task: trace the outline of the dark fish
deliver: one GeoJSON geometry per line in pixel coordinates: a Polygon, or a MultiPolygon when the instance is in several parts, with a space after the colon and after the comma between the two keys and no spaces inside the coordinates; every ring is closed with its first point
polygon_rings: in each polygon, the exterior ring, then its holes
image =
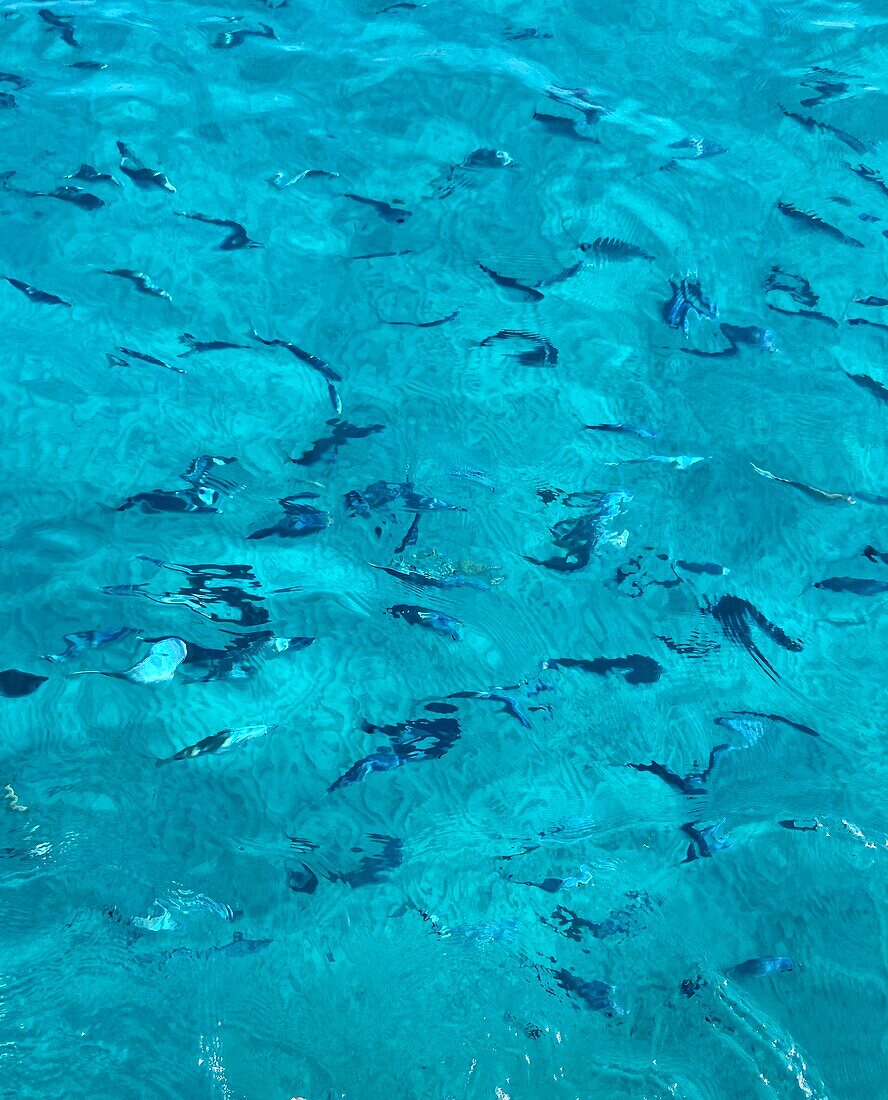
{"type": "Polygon", "coordinates": [[[491,278],[495,284],[511,292],[521,301],[540,301],[545,297],[540,291],[531,286],[522,283],[517,279],[501,275],[478,261],[478,267],[491,278]]]}
{"type": "Polygon", "coordinates": [[[820,321],[834,328],[838,328],[838,321],[820,311],[804,309],[790,310],[767,303],[769,309],[788,316],[801,317],[820,321]]]}
{"type": "Polygon", "coordinates": [[[626,935],[629,931],[629,926],[625,921],[614,917],[598,922],[581,917],[577,913],[562,905],[558,905],[551,915],[550,919],[553,923],[542,918],[542,922],[565,937],[575,942],[580,942],[583,937],[583,932],[588,930],[595,939],[603,939],[616,935],[626,935]]]}
{"type": "Polygon", "coordinates": [[[396,250],[357,255],[348,257],[349,261],[366,260],[378,258],[384,258],[395,257],[414,253],[412,249],[396,250]]]}
{"type": "Polygon", "coordinates": [[[888,196],[888,184],[878,171],[861,163],[856,166],[847,165],[852,171],[863,179],[877,187],[884,196],[888,196]]]}
{"type": "Polygon", "coordinates": [[[144,513],[199,513],[204,514],[219,513],[220,509],[215,507],[219,494],[205,487],[182,490],[156,490],[138,493],[127,498],[116,510],[120,511],[137,508],[144,513]]]}
{"type": "Polygon", "coordinates": [[[667,554],[656,554],[655,560],[649,565],[643,565],[646,555],[638,554],[623,565],[618,567],[615,574],[616,585],[621,585],[631,578],[630,587],[633,591],[629,598],[639,598],[649,587],[673,588],[683,583],[681,578],[676,572],[667,554]],[[661,568],[667,575],[660,577],[651,576],[651,573],[661,568]],[[663,562],[666,568],[657,564],[663,562]]]}
{"type": "Polygon", "coordinates": [[[793,961],[787,957],[762,956],[749,959],[731,968],[728,973],[733,976],[761,976],[789,972],[795,969],[793,961]]]}
{"type": "Polygon", "coordinates": [[[502,692],[490,691],[461,691],[448,694],[447,699],[462,698],[498,702],[502,704],[501,712],[513,718],[524,728],[531,728],[531,722],[522,709],[520,704],[516,697],[502,692]]]}
{"type": "Polygon", "coordinates": [[[240,29],[220,32],[210,45],[214,48],[224,49],[233,48],[242,45],[246,38],[251,37],[277,39],[275,31],[268,25],[260,24],[260,30],[240,29]]]}
{"type": "Polygon", "coordinates": [[[855,491],[855,498],[863,502],[879,505],[888,505],[888,496],[876,494],[861,490],[855,491]]]}
{"type": "Polygon", "coordinates": [[[0,174],[0,180],[4,189],[32,198],[41,197],[53,198],[73,204],[87,210],[95,210],[104,206],[104,202],[98,197],[77,187],[60,186],[49,192],[31,190],[13,186],[10,182],[15,175],[15,171],[11,170],[0,174]]]}
{"type": "Polygon", "coordinates": [[[266,951],[274,940],[268,939],[245,939],[242,932],[235,932],[230,943],[218,947],[213,946],[205,950],[194,951],[186,947],[177,948],[169,953],[167,961],[182,958],[196,960],[209,961],[216,955],[221,955],[233,957],[242,957],[266,951]]]}
{"type": "Polygon", "coordinates": [[[755,326],[737,326],[720,322],[719,327],[721,334],[728,342],[728,347],[718,351],[711,352],[685,348],[680,349],[687,354],[702,357],[725,357],[739,354],[741,346],[747,346],[755,348],[761,351],[774,352],[778,350],[773,341],[773,335],[770,330],[755,326]]]}
{"type": "Polygon", "coordinates": [[[129,269],[107,269],[105,274],[125,279],[133,283],[137,290],[143,293],[171,301],[171,297],[168,292],[160,288],[144,273],[129,269]]]}
{"type": "Polygon", "coordinates": [[[812,88],[816,91],[817,95],[801,101],[801,105],[805,107],[817,106],[830,99],[837,98],[843,98],[852,92],[852,86],[848,81],[857,79],[822,66],[814,66],[800,83],[804,87],[812,88]]]}
{"type": "Polygon", "coordinates": [[[506,151],[490,148],[479,148],[468,154],[459,164],[451,166],[448,173],[438,185],[437,190],[438,198],[443,199],[452,194],[458,186],[467,185],[475,171],[482,170],[512,168],[516,166],[512,157],[506,151]]]}
{"type": "Polygon", "coordinates": [[[832,502],[838,501],[855,504],[854,498],[848,494],[829,492],[807,484],[780,477],[758,466],[754,463],[750,463],[757,474],[769,480],[788,485],[797,489],[815,499],[824,500],[832,502]]]}
{"type": "MultiPolygon", "coordinates": [[[[561,497],[561,503],[569,508],[581,509],[594,508],[600,512],[602,518],[611,518],[620,514],[624,504],[632,499],[631,495],[622,490],[606,492],[591,490],[566,493],[561,497]]],[[[564,524],[555,524],[556,528],[560,528],[564,524]]],[[[562,491],[558,490],[556,496],[562,491]]],[[[562,521],[565,523],[573,521],[562,521]]]]}
{"type": "Polygon", "coordinates": [[[791,638],[782,630],[768,619],[749,601],[733,595],[724,595],[706,609],[718,622],[727,638],[746,649],[767,675],[776,682],[779,678],[777,672],[752,640],[751,624],[755,624],[760,630],[776,644],[789,652],[799,652],[803,647],[802,642],[791,638]]]}
{"type": "Polygon", "coordinates": [[[682,862],[686,863],[694,861],[700,858],[712,858],[717,852],[729,849],[732,845],[730,838],[720,836],[719,831],[725,823],[725,818],[712,825],[698,827],[695,823],[686,823],[681,826],[682,831],[688,834],[691,838],[686,857],[682,862]]]}
{"type": "Polygon", "coordinates": [[[412,216],[412,212],[401,206],[351,193],[343,193],[344,197],[361,204],[369,206],[384,220],[398,224],[403,224],[412,216]]]}
{"type": "Polygon", "coordinates": [[[294,538],[318,534],[327,528],[333,520],[327,512],[292,498],[281,498],[280,502],[285,514],[276,525],[256,531],[246,537],[251,540],[263,539],[275,535],[285,538],[294,538]]]}
{"type": "Polygon", "coordinates": [[[44,659],[54,663],[66,661],[78,656],[83,652],[109,644],[139,632],[134,629],[126,626],[104,630],[92,630],[67,634],[63,636],[63,641],[67,642],[67,648],[61,653],[44,655],[44,659]]]}
{"type": "Polygon", "coordinates": [[[579,541],[573,546],[566,548],[567,552],[560,556],[553,556],[548,559],[540,559],[525,554],[524,559],[532,564],[558,572],[569,573],[580,571],[590,564],[592,551],[590,543],[579,541]]]}
{"type": "Polygon", "coordinates": [[[393,770],[412,762],[441,758],[448,752],[459,738],[461,731],[458,720],[450,717],[433,718],[414,719],[396,725],[376,726],[366,722],[361,727],[368,734],[381,733],[387,737],[390,744],[359,760],[329,787],[329,793],[360,781],[372,772],[393,770]]]}
{"type": "Polygon", "coordinates": [[[406,756],[386,746],[359,760],[333,782],[328,788],[328,793],[362,781],[368,775],[375,772],[391,771],[405,765],[408,761],[406,756]]]}
{"type": "Polygon", "coordinates": [[[653,683],[660,679],[664,668],[651,657],[638,654],[631,654],[625,657],[611,658],[598,658],[591,660],[564,658],[549,659],[543,664],[546,669],[571,668],[601,676],[605,676],[611,673],[622,675],[627,683],[634,685],[653,683]]]}
{"type": "MultiPolygon", "coordinates": [[[[278,637],[270,629],[235,634],[233,642],[222,649],[209,649],[189,643],[186,664],[205,667],[205,674],[192,682],[243,680],[252,677],[266,660],[287,652],[299,652],[311,646],[316,639],[309,637],[278,637]]],[[[264,612],[264,616],[258,615],[249,619],[245,616],[239,621],[268,621],[268,613],[264,612]]],[[[212,613],[209,618],[219,621],[234,621],[212,613]]]]}
{"type": "Polygon", "coordinates": [[[439,326],[448,323],[453,320],[459,315],[459,311],[455,310],[450,314],[445,317],[431,321],[425,322],[401,321],[384,321],[385,324],[396,326],[404,326],[420,328],[430,328],[439,326]]]}
{"type": "Polygon", "coordinates": [[[626,261],[637,258],[649,261],[655,261],[656,257],[640,247],[617,238],[607,237],[600,237],[590,242],[580,242],[579,247],[584,253],[591,253],[596,256],[616,261],[626,261]]]}
{"type": "Polygon", "coordinates": [[[212,952],[234,957],[241,957],[263,952],[272,944],[273,940],[269,939],[246,939],[241,932],[234,932],[232,942],[219,947],[214,947],[203,953],[205,958],[212,952]]]}
{"type": "Polygon", "coordinates": [[[215,225],[228,229],[229,233],[216,248],[220,250],[237,250],[247,248],[263,248],[263,245],[249,238],[244,227],[235,221],[231,220],[213,218],[197,212],[189,212],[175,211],[178,216],[208,224],[215,225]]]}
{"type": "Polygon", "coordinates": [[[847,377],[880,400],[884,402],[888,402],[888,387],[865,374],[856,374],[845,371],[847,377]]]}
{"type": "Polygon", "coordinates": [[[688,319],[691,313],[695,313],[698,317],[712,319],[718,317],[718,308],[714,301],[703,294],[699,281],[693,281],[686,277],[677,284],[670,279],[669,284],[672,290],[671,298],[662,306],[661,315],[668,326],[675,329],[681,328],[687,336],[689,324],[688,319]]]}
{"type": "Polygon", "coordinates": [[[682,455],[669,455],[651,454],[642,457],[632,458],[625,458],[618,461],[605,463],[606,465],[613,466],[636,464],[656,463],[673,467],[680,470],[685,470],[700,462],[706,461],[706,456],[682,455]]]}
{"type": "Polygon", "coordinates": [[[482,470],[474,469],[469,467],[460,466],[448,469],[448,476],[477,483],[492,492],[496,492],[496,487],[491,478],[482,470]]]}
{"type": "Polygon", "coordinates": [[[134,349],[123,347],[118,347],[118,351],[129,359],[133,359],[163,368],[179,374],[185,374],[184,368],[168,364],[160,359],[145,353],[142,353],[134,349]]]}
{"type": "Polygon", "coordinates": [[[291,342],[279,339],[267,339],[260,337],[254,329],[251,334],[257,341],[267,346],[281,347],[285,349],[302,362],[320,374],[329,382],[343,382],[342,376],[325,361],[317,356],[309,353],[291,342]]]}
{"type": "Polygon", "coordinates": [[[872,596],[888,592],[888,581],[882,581],[869,579],[845,577],[831,577],[815,583],[813,587],[818,589],[839,592],[846,592],[863,596],[872,596]]]}
{"type": "Polygon", "coordinates": [[[84,163],[74,172],[64,178],[77,179],[92,183],[109,182],[116,186],[120,186],[119,182],[113,175],[99,171],[89,164],[84,163]]]}
{"type": "Polygon", "coordinates": [[[873,321],[863,318],[847,318],[847,324],[854,326],[864,326],[876,328],[884,330],[888,330],[888,324],[873,321]]]}
{"type": "Polygon", "coordinates": [[[509,40],[516,41],[530,39],[549,39],[553,38],[553,34],[548,30],[535,27],[527,27],[516,29],[509,29],[504,32],[504,37],[509,40]]]}
{"type": "Polygon", "coordinates": [[[607,109],[600,105],[592,102],[589,98],[589,91],[584,88],[567,89],[554,85],[550,85],[545,89],[547,96],[555,101],[578,111],[582,114],[588,123],[594,123],[601,117],[609,113],[607,109]]]}
{"type": "Polygon", "coordinates": [[[120,170],[132,180],[139,188],[146,189],[156,187],[174,193],[176,189],[165,175],[158,171],[147,168],[124,142],[118,141],[117,147],[121,155],[120,170]]]}
{"type": "MultiPolygon", "coordinates": [[[[213,670],[218,674],[211,678],[245,678],[249,673],[250,667],[263,659],[279,655],[286,652],[299,652],[311,646],[318,639],[304,636],[285,637],[277,636],[271,631],[265,630],[235,635],[235,642],[224,650],[222,657],[214,656],[213,660],[217,667],[213,670]],[[221,664],[227,664],[227,668],[221,669],[221,664]],[[218,675],[222,671],[226,675],[218,675]]],[[[208,651],[195,655],[195,663],[207,663],[206,655],[208,651]]]]}
{"type": "Polygon", "coordinates": [[[193,459],[186,471],[180,475],[182,480],[196,487],[207,487],[230,494],[235,492],[241,487],[233,480],[220,476],[217,472],[218,468],[230,465],[238,461],[236,457],[215,456],[204,454],[193,459]]]}
{"type": "Polygon", "coordinates": [[[556,365],[558,358],[558,350],[551,341],[537,333],[518,330],[501,330],[496,333],[483,339],[478,346],[483,347],[493,346],[494,342],[516,340],[528,342],[533,345],[532,349],[519,352],[514,356],[521,365],[540,367],[548,367],[556,365]]]}
{"type": "Polygon", "coordinates": [[[868,545],[862,552],[863,556],[867,557],[867,559],[874,563],[880,563],[888,565],[888,553],[876,550],[874,546],[868,545]]]}
{"type": "Polygon", "coordinates": [[[871,295],[861,298],[854,298],[855,303],[872,307],[881,307],[888,306],[888,299],[881,297],[871,295]]]}
{"type": "Polygon", "coordinates": [[[567,970],[563,968],[552,972],[557,984],[568,993],[576,996],[590,1008],[603,1014],[608,1017],[624,1016],[624,1009],[615,1001],[615,987],[599,980],[586,980],[578,978],[567,970]]]}
{"type": "Polygon", "coordinates": [[[177,761],[196,758],[204,755],[217,754],[228,751],[237,745],[266,735],[276,729],[276,725],[254,725],[231,729],[222,730],[178,751],[170,757],[156,760],[157,766],[177,761]]]}
{"type": "Polygon", "coordinates": [[[385,873],[401,865],[403,861],[403,841],[395,837],[379,834],[368,834],[369,839],[382,846],[378,853],[362,856],[357,868],[351,871],[334,873],[329,876],[331,881],[344,883],[354,889],[366,885],[374,885],[387,881],[385,873]]]}
{"type": "Polygon", "coordinates": [[[534,112],[533,118],[554,134],[572,139],[599,144],[600,140],[589,131],[595,120],[591,122],[548,113],[534,112]]]}
{"type": "Polygon", "coordinates": [[[418,625],[444,635],[455,641],[459,641],[461,637],[460,630],[463,624],[458,620],[445,613],[416,605],[396,604],[386,609],[394,618],[403,620],[411,625],[418,625]]]}
{"type": "Polygon", "coordinates": [[[249,346],[227,341],[199,341],[190,333],[182,333],[179,338],[180,342],[188,346],[188,350],[182,353],[178,357],[186,357],[192,354],[224,350],[249,350],[249,346]]]}
{"type": "Polygon", "coordinates": [[[104,70],[108,68],[108,64],[96,61],[79,61],[70,64],[69,67],[72,67],[85,70],[98,71],[104,70]]]}
{"type": "Polygon", "coordinates": [[[353,490],[346,494],[345,500],[351,516],[369,516],[370,512],[399,502],[401,509],[408,512],[422,513],[436,511],[467,511],[464,507],[451,504],[436,497],[417,492],[413,482],[395,483],[380,481],[369,485],[364,491],[353,490]]]}
{"type": "MultiPolygon", "coordinates": [[[[548,877],[538,882],[532,881],[519,881],[512,878],[512,876],[508,876],[508,880],[516,883],[520,885],[526,885],[534,887],[548,893],[556,893],[564,888],[566,880],[556,877],[548,877]]],[[[536,847],[527,850],[532,851],[536,847]]],[[[503,858],[512,858],[510,857],[500,857],[503,858]]]]}
{"type": "Polygon", "coordinates": [[[487,591],[497,580],[482,580],[456,572],[447,573],[438,575],[421,570],[415,566],[402,567],[373,565],[371,562],[371,567],[382,571],[395,578],[415,587],[432,587],[446,589],[464,587],[481,591],[487,591]]]}
{"type": "Polygon", "coordinates": [[[819,302],[819,296],[813,292],[813,288],[808,280],[800,275],[784,272],[777,266],[773,266],[765,281],[765,287],[766,293],[775,292],[785,292],[798,304],[812,308],[819,302]]]}
{"type": "Polygon", "coordinates": [[[668,148],[678,150],[689,150],[691,159],[699,159],[712,157],[726,153],[727,149],[708,139],[695,136],[689,136],[668,145],[668,148]]]}
{"type": "Polygon", "coordinates": [[[512,168],[516,165],[511,156],[499,149],[475,149],[466,154],[455,168],[512,168]]]}
{"type": "Polygon", "coordinates": [[[717,563],[699,563],[686,561],[682,559],[677,559],[674,564],[683,571],[698,575],[705,575],[720,576],[725,575],[728,571],[725,567],[717,563]]]}
{"type": "Polygon", "coordinates": [[[104,201],[97,196],[78,187],[58,186],[51,192],[30,192],[35,196],[49,197],[70,203],[84,209],[91,211],[97,210],[105,205],[104,201]]]}
{"type": "MultiPolygon", "coordinates": [[[[819,737],[819,733],[811,727],[786,718],[780,715],[742,710],[732,712],[736,716],[754,717],[780,723],[810,736],[819,737]]],[[[719,717],[715,719],[715,723],[729,728],[736,729],[730,718],[719,717]]]]}
{"type": "Polygon", "coordinates": [[[5,72],[0,72],[0,83],[7,83],[12,85],[18,92],[31,85],[30,81],[16,74],[5,72]]]}
{"type": "Polygon", "coordinates": [[[541,279],[534,284],[535,288],[548,287],[566,281],[574,276],[584,269],[588,264],[587,259],[581,258],[579,261],[559,271],[553,275],[541,279]]]}
{"type": "Polygon", "coordinates": [[[812,824],[804,824],[800,823],[794,819],[783,819],[778,821],[778,824],[785,829],[796,831],[818,831],[821,827],[820,823],[816,821],[812,824]]]}
{"type": "Polygon", "coordinates": [[[304,863],[300,863],[298,868],[294,867],[287,868],[287,887],[294,892],[299,893],[314,894],[319,884],[319,880],[315,872],[304,863]]]}
{"type": "Polygon", "coordinates": [[[700,989],[705,987],[707,983],[698,975],[696,979],[684,979],[681,983],[680,990],[683,995],[689,998],[695,995],[700,989]]]}
{"type": "Polygon", "coordinates": [[[616,423],[604,423],[606,424],[584,425],[585,430],[599,431],[608,433],[634,435],[640,438],[654,440],[660,438],[660,433],[647,430],[647,429],[630,424],[616,423]]]}
{"type": "Polygon", "coordinates": [[[49,9],[44,8],[38,10],[38,15],[47,25],[47,29],[57,30],[63,42],[72,47],[80,47],[74,36],[75,24],[74,16],[59,16],[49,9]]]}
{"type": "Polygon", "coordinates": [[[785,116],[794,120],[808,130],[818,129],[832,134],[857,153],[864,154],[870,147],[867,143],[844,131],[810,116],[805,116],[788,110],[781,105],[777,105],[785,116]]]}
{"type": "MultiPolygon", "coordinates": [[[[147,582],[143,582],[138,584],[127,584],[107,586],[103,586],[100,590],[107,594],[118,596],[125,596],[146,595],[144,591],[147,587],[147,582]]],[[[160,639],[145,639],[151,641],[160,639]]]]}
{"type": "Polygon", "coordinates": [[[812,213],[801,209],[790,203],[779,201],[776,206],[785,216],[809,228],[818,230],[838,241],[845,244],[860,248],[865,247],[863,243],[856,239],[845,234],[841,230],[812,213]]]}
{"type": "Polygon", "coordinates": [[[33,674],[16,669],[7,669],[0,671],[0,695],[9,698],[23,697],[31,694],[37,690],[43,683],[47,681],[48,677],[33,674]]]}
{"type": "Polygon", "coordinates": [[[13,109],[17,107],[17,102],[14,95],[12,93],[0,92],[0,109],[13,109]]]}
{"type": "Polygon", "coordinates": [[[285,173],[279,171],[267,181],[273,186],[280,190],[295,185],[305,179],[316,178],[331,179],[338,178],[339,173],[320,169],[306,169],[290,179],[285,181],[285,173]]]}
{"type": "Polygon", "coordinates": [[[698,351],[697,349],[685,348],[680,349],[688,355],[699,355],[714,359],[718,356],[733,355],[738,355],[741,348],[755,348],[759,351],[777,352],[774,336],[769,329],[760,328],[754,324],[747,324],[743,326],[721,323],[719,329],[728,344],[722,351],[698,351]]]}
{"type": "Polygon", "coordinates": [[[718,757],[734,750],[734,746],[726,744],[716,746],[711,750],[707,767],[701,771],[693,771],[682,777],[666,766],[655,761],[648,764],[630,762],[627,766],[639,772],[648,772],[657,776],[674,789],[685,795],[694,797],[706,793],[707,789],[707,784],[716,764],[718,757]]]}
{"type": "Polygon", "coordinates": [[[401,554],[408,548],[415,545],[418,538],[419,525],[421,520],[421,513],[417,512],[414,516],[400,543],[396,548],[394,552],[395,557],[401,554]]]}
{"type": "Polygon", "coordinates": [[[46,292],[12,277],[4,276],[7,282],[20,291],[33,302],[39,304],[60,305],[71,307],[70,303],[53,294],[46,292]]]}
{"type": "Polygon", "coordinates": [[[333,419],[326,422],[332,429],[331,434],[314,441],[310,448],[304,452],[297,458],[293,458],[289,461],[301,466],[310,466],[316,464],[326,455],[332,452],[331,457],[335,457],[337,450],[350,440],[367,438],[371,435],[385,430],[385,425],[375,424],[364,426],[358,426],[342,420],[333,419]]]}
{"type": "Polygon", "coordinates": [[[525,560],[535,565],[566,573],[578,571],[587,566],[595,549],[603,543],[618,541],[608,529],[612,525],[608,522],[620,515],[626,502],[631,501],[631,495],[623,491],[601,492],[570,494],[562,501],[570,507],[591,508],[578,517],[559,521],[549,529],[554,546],[565,551],[563,556],[556,556],[543,560],[526,555],[525,560]]]}

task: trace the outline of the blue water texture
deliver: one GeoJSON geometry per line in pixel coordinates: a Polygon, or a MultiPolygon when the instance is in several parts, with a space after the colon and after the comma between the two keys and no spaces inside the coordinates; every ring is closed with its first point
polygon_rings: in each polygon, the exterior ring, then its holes
{"type": "Polygon", "coordinates": [[[223,7],[200,0],[12,0],[0,10],[1,639],[0,644],[0,1094],[145,1100],[877,1100],[888,1095],[888,758],[884,752],[888,582],[888,9],[874,0],[600,1],[249,0],[223,7]]]}

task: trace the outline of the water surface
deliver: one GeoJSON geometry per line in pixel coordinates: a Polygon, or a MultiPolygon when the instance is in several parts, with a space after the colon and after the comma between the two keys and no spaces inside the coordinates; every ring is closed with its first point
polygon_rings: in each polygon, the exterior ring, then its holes
{"type": "Polygon", "coordinates": [[[0,1067],[15,1096],[576,1098],[878,1097],[886,1075],[886,770],[884,755],[886,325],[886,23],[877,3],[412,4],[246,2],[239,10],[170,0],[129,7],[100,0],[3,11],[3,274],[69,304],[52,304],[2,282],[3,667],[49,678],[0,703],[5,746],[0,967],[0,1067]],[[160,683],[74,672],[131,670],[164,637],[183,638],[191,656],[160,683]],[[132,632],[58,663],[67,633],[124,628],[132,632]],[[218,751],[155,765],[221,731],[266,725],[218,751]],[[462,624],[436,630],[387,611],[398,604],[428,608],[462,624]],[[761,956],[791,958],[794,969],[756,976],[732,968],[761,956]],[[691,305],[686,332],[663,311],[684,278],[691,305]],[[143,511],[152,502],[205,502],[212,511],[143,511]],[[261,634],[315,640],[278,654],[261,634]],[[232,461],[182,479],[204,454],[232,461]],[[372,565],[439,579],[422,588],[372,565]],[[83,163],[112,179],[69,178],[83,163]]]}

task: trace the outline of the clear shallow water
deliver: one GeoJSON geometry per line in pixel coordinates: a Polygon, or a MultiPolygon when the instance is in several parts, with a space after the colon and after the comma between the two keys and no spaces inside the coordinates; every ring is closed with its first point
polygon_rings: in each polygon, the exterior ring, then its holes
{"type": "Polygon", "coordinates": [[[524,6],[439,3],[381,13],[352,3],[220,10],[171,2],[134,9],[92,3],[43,9],[74,22],[74,38],[23,4],[3,11],[3,127],[3,273],[72,304],[46,305],[3,283],[3,667],[48,677],[29,695],[0,699],[4,741],[0,1009],[3,1086],[16,1096],[390,1097],[877,1097],[885,1091],[884,594],[814,588],[831,576],[887,581],[885,517],[885,343],[888,308],[854,300],[886,295],[888,194],[848,165],[885,172],[885,19],[877,4],[524,6]],[[238,458],[214,473],[242,485],[205,514],[114,510],[134,494],[190,488],[180,476],[200,454],[238,458]],[[376,430],[302,465],[292,463],[335,428],[326,377],[291,353],[253,340],[250,329],[321,356],[341,377],[342,420],[376,430]],[[380,482],[405,483],[465,510],[422,514],[416,544],[395,553],[413,519],[409,498],[350,516],[345,494],[380,482]],[[164,636],[184,638],[191,656],[166,683],[72,674],[129,669],[164,636]],[[331,522],[313,535],[247,539],[283,518],[278,499],[309,491],[331,522]],[[261,631],[317,640],[287,653],[201,663],[193,658],[261,631]],[[720,312],[672,329],[661,310],[687,272],[720,312]],[[220,730],[277,724],[230,750],[154,765],[220,730]],[[481,587],[414,588],[376,568],[401,561],[441,577],[451,568],[481,587]],[[56,664],[64,634],[125,626],[140,632],[56,664]],[[461,621],[460,641],[385,613],[397,603],[434,608],[461,621]],[[718,325],[768,327],[778,350],[698,357],[731,346],[718,325]],[[507,329],[543,334],[559,352],[553,366],[522,363],[528,342],[484,339],[507,329]],[[177,189],[141,187],[119,167],[118,140],[177,189]],[[218,249],[231,229],[175,216],[178,211],[238,222],[262,248],[218,249]],[[249,576],[190,578],[143,558],[181,565],[250,565],[249,576]],[[582,253],[576,245],[608,237],[631,243],[654,259],[582,253]],[[789,956],[794,970],[756,978],[731,969],[758,956],[789,956]],[[741,642],[750,604],[786,634],[748,630],[771,674],[741,642]],[[608,112],[574,133],[553,132],[533,112],[583,123],[582,100],[608,112]],[[96,211],[37,193],[77,185],[105,202],[96,211]],[[517,713],[449,693],[510,688],[517,713]],[[656,661],[586,670],[544,663],[630,656],[656,661]],[[453,168],[483,149],[507,152],[514,166],[453,168]],[[813,213],[864,248],[776,209],[779,201],[813,213]],[[217,35],[265,26],[275,34],[215,49],[217,35]],[[244,346],[187,355],[181,334],[244,346]],[[542,292],[543,298],[495,284],[478,263],[542,292]],[[660,438],[584,430],[601,423],[638,425],[660,438]],[[592,534],[571,549],[568,527],[550,527],[587,516],[592,534]],[[404,204],[410,219],[357,202],[344,193],[404,204]],[[167,300],[105,270],[145,272],[167,300]],[[117,181],[65,180],[84,162],[117,181]],[[376,752],[361,781],[328,787],[376,752]],[[439,731],[376,729],[423,718],[439,731]],[[652,456],[702,458],[698,463],[626,462],[652,456]],[[548,30],[552,38],[508,38],[526,26],[548,30]],[[730,572],[693,572],[675,562],[717,564],[730,572]],[[583,562],[569,573],[525,560],[583,562]],[[572,105],[546,91],[586,88],[572,105]],[[756,475],[755,466],[819,493],[756,475]],[[585,255],[583,269],[545,286],[585,255]],[[712,145],[669,148],[691,135],[712,145]]]}

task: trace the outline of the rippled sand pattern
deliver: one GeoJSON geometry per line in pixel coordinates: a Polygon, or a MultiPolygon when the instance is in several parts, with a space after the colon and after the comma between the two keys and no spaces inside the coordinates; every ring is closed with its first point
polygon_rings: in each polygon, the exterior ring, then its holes
{"type": "Polygon", "coordinates": [[[71,3],[12,4],[0,13],[2,480],[0,1091],[14,1097],[595,1100],[874,1099],[886,1095],[888,772],[884,750],[888,506],[887,15],[877,2],[506,4],[246,0],[239,9],[176,1],[71,3]]]}

